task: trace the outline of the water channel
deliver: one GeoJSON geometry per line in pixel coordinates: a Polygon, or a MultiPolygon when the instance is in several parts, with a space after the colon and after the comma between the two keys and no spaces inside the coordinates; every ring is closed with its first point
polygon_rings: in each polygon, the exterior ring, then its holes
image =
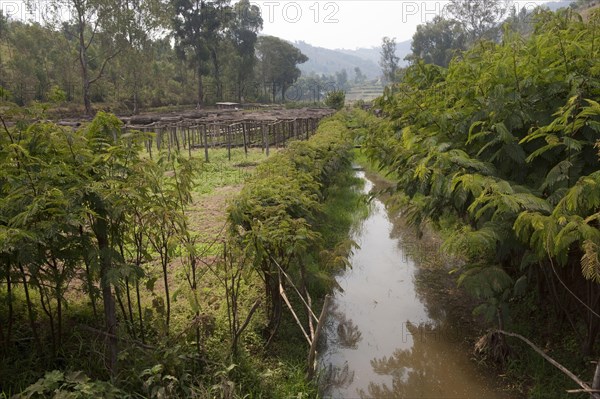
{"type": "MultiPolygon", "coordinates": [[[[401,238],[392,233],[395,226],[383,203],[377,199],[373,199],[368,217],[355,230],[353,239],[360,245],[350,258],[351,268],[337,278],[340,288],[333,296],[324,333],[326,342],[319,359],[322,391],[324,398],[390,398],[421,399],[427,398],[448,399],[508,399],[507,395],[496,391],[491,381],[479,372],[464,345],[460,323],[450,320],[449,313],[439,301],[428,301],[428,293],[419,280],[420,270],[418,265],[406,255],[401,238]]],[[[357,172],[365,181],[364,192],[369,192],[374,184],[361,172],[357,172]]]]}

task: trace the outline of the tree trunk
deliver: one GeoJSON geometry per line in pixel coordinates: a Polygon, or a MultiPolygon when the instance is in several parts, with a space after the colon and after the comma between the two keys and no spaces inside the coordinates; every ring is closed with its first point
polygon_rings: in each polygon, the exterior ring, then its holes
{"type": "Polygon", "coordinates": [[[137,80],[134,84],[133,103],[133,109],[132,113],[135,115],[138,115],[139,113],[139,108],[138,93],[138,89],[137,80]]]}
{"type": "Polygon", "coordinates": [[[29,287],[27,281],[27,277],[23,266],[21,262],[19,262],[19,269],[21,273],[23,282],[24,293],[25,293],[28,315],[33,337],[39,352],[41,353],[42,349],[41,343],[39,337],[39,336],[35,322],[35,317],[29,291],[29,287]]]}
{"type": "MultiPolygon", "coordinates": [[[[166,335],[169,336],[170,316],[171,310],[170,297],[170,293],[168,281],[168,261],[169,263],[168,254],[168,247],[167,238],[163,237],[164,246],[161,250],[160,254],[163,274],[164,287],[166,300],[166,335]]],[[[168,221],[163,221],[165,227],[168,221]]]]}
{"type": "Polygon", "coordinates": [[[12,285],[10,273],[10,261],[6,260],[6,275],[7,289],[8,311],[8,319],[6,337],[6,346],[8,349],[11,339],[12,328],[14,316],[13,304],[12,285]]]}
{"type": "Polygon", "coordinates": [[[42,285],[38,281],[38,287],[40,295],[40,301],[42,308],[48,317],[50,323],[51,341],[52,342],[51,349],[52,357],[55,358],[56,356],[56,336],[54,323],[54,319],[51,306],[50,299],[42,285]]]}
{"type": "Polygon", "coordinates": [[[265,273],[265,280],[267,296],[269,303],[269,323],[267,327],[267,331],[269,335],[265,346],[268,346],[276,334],[281,321],[282,307],[282,298],[279,289],[279,279],[274,276],[270,273],[265,273]]]}
{"type": "Polygon", "coordinates": [[[84,11],[81,7],[76,7],[78,15],[78,37],[79,41],[78,50],[79,60],[81,69],[82,85],[82,92],[84,105],[86,115],[93,115],[89,90],[90,90],[90,85],[89,72],[87,58],[87,49],[85,41],[85,31],[86,25],[84,11]]]}
{"type": "Polygon", "coordinates": [[[131,327],[132,335],[134,338],[136,337],[134,319],[132,303],[130,286],[128,277],[125,277],[125,284],[126,292],[127,304],[129,319],[131,327]]]}
{"type": "Polygon", "coordinates": [[[197,101],[197,107],[199,108],[203,106],[204,88],[203,89],[202,74],[202,67],[199,63],[199,65],[197,69],[198,76],[197,101]]]}
{"type": "Polygon", "coordinates": [[[138,316],[140,327],[140,335],[142,343],[145,343],[144,325],[143,320],[142,307],[141,302],[141,298],[139,284],[139,278],[136,278],[135,283],[137,302],[138,312],[138,316]]]}
{"type": "Polygon", "coordinates": [[[115,377],[117,373],[117,364],[118,348],[117,333],[116,329],[117,325],[115,300],[112,290],[109,275],[112,264],[110,254],[107,222],[99,216],[95,222],[93,227],[98,243],[100,261],[101,283],[104,307],[105,325],[107,335],[106,340],[106,360],[106,365],[109,370],[111,377],[115,377]]]}
{"type": "Polygon", "coordinates": [[[591,388],[594,390],[600,390],[600,362],[599,360],[596,364],[596,366],[592,384],[591,388]]]}
{"type": "Polygon", "coordinates": [[[222,98],[222,86],[220,78],[220,65],[218,57],[218,50],[216,44],[211,50],[211,57],[213,65],[216,90],[216,100],[221,102],[222,98]]]}
{"type": "MultiPolygon", "coordinates": [[[[87,283],[87,287],[92,308],[95,322],[98,320],[96,302],[94,291],[93,279],[91,274],[90,265],[90,260],[88,257],[87,252],[84,247],[83,255],[83,259],[85,266],[85,271],[87,283]]],[[[80,237],[83,242],[83,227],[80,225],[79,229],[80,237]]],[[[85,245],[85,243],[82,244],[85,245]]]]}
{"type": "Polygon", "coordinates": [[[586,310],[587,324],[587,333],[582,346],[582,356],[590,356],[593,352],[594,345],[600,329],[600,322],[594,312],[598,313],[598,303],[600,299],[600,295],[595,288],[596,284],[587,280],[586,284],[588,287],[588,305],[591,310],[586,310]]]}

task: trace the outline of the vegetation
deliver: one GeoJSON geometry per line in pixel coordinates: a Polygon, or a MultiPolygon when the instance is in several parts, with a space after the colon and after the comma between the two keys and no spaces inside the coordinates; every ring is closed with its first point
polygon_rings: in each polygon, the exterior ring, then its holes
{"type": "Polygon", "coordinates": [[[136,114],[143,108],[187,104],[211,104],[217,101],[275,101],[275,93],[285,99],[285,91],[300,75],[296,65],[307,60],[301,52],[288,43],[275,38],[263,37],[258,47],[258,34],[263,27],[259,8],[246,0],[231,4],[230,0],[208,1],[175,0],[168,8],[159,1],[149,0],[124,4],[111,0],[89,1],[72,0],[66,1],[53,0],[44,8],[51,11],[43,21],[25,22],[11,19],[0,13],[0,85],[3,89],[2,98],[22,105],[38,102],[57,101],[61,111],[79,113],[76,104],[81,104],[85,113],[93,117],[92,103],[103,109],[111,108],[136,114]],[[59,97],[54,96],[59,92],[64,94],[59,97]],[[257,47],[264,49],[257,54],[257,47]],[[65,21],[65,14],[71,18],[65,21]]]}
{"type": "MultiPolygon", "coordinates": [[[[482,302],[474,311],[484,316],[499,329],[514,330],[547,342],[546,347],[574,369],[591,377],[594,371],[583,360],[598,356],[596,345],[599,331],[600,265],[598,250],[600,244],[598,172],[600,107],[596,101],[598,94],[598,14],[585,21],[568,9],[555,13],[538,9],[533,16],[535,28],[528,38],[507,30],[500,44],[487,41],[478,42],[446,68],[418,61],[407,70],[401,82],[387,89],[377,104],[386,116],[382,119],[365,116],[362,124],[369,131],[361,136],[369,157],[391,171],[401,195],[404,212],[416,227],[426,222],[460,233],[447,236],[443,249],[464,258],[464,265],[457,267],[458,282],[482,302]]],[[[516,376],[539,375],[539,364],[528,363],[538,371],[529,369],[523,357],[510,357],[503,336],[490,334],[477,345],[482,352],[506,365],[516,376]]],[[[531,393],[533,397],[559,397],[564,386],[548,385],[531,393]]],[[[549,377],[554,371],[545,368],[545,379],[562,380],[549,377]]]]}
{"type": "Polygon", "coordinates": [[[426,63],[440,66],[447,67],[454,56],[458,52],[466,49],[466,34],[459,23],[453,20],[448,20],[438,16],[430,22],[418,26],[411,45],[412,54],[407,57],[409,59],[422,60],[426,63]]]}
{"type": "Polygon", "coordinates": [[[343,91],[339,90],[338,91],[334,91],[328,92],[326,96],[324,101],[327,106],[334,109],[339,110],[343,108],[345,101],[345,94],[343,91]]]}
{"type": "Polygon", "coordinates": [[[350,227],[352,207],[341,199],[353,201],[349,171],[350,147],[343,114],[323,123],[308,142],[295,142],[258,165],[254,172],[240,176],[239,167],[252,167],[261,157],[232,154],[238,170],[225,161],[225,153],[213,156],[210,164],[171,151],[148,159],[143,144],[149,135],[138,132],[121,133],[121,122],[111,114],[99,112],[90,123],[75,131],[45,121],[36,109],[11,108],[11,118],[18,121],[13,127],[4,122],[0,143],[2,190],[0,205],[0,341],[2,393],[7,394],[22,392],[19,397],[44,397],[48,395],[120,397],[282,397],[315,393],[316,386],[306,379],[308,345],[303,345],[302,329],[314,333],[316,322],[312,316],[328,289],[333,271],[341,267],[350,247],[346,235],[350,227]],[[237,184],[248,181],[228,211],[228,227],[205,226],[195,201],[225,184],[237,184]],[[304,319],[296,324],[282,311],[284,301],[293,313],[304,319]]]}
{"type": "Polygon", "coordinates": [[[382,40],[381,54],[380,65],[382,69],[383,76],[386,83],[391,83],[396,81],[396,73],[398,69],[399,58],[396,54],[396,42],[395,38],[384,37],[382,40]]]}
{"type": "Polygon", "coordinates": [[[307,61],[309,59],[292,45],[281,39],[271,36],[261,36],[257,44],[258,59],[260,59],[262,76],[269,82],[274,82],[271,89],[272,95],[272,101],[276,102],[276,94],[280,91],[282,101],[284,101],[286,92],[290,84],[297,80],[301,73],[296,65],[307,61]]]}

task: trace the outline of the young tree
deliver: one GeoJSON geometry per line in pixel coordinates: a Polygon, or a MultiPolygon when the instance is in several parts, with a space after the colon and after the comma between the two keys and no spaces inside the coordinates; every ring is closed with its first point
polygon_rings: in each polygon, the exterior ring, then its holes
{"type": "Polygon", "coordinates": [[[511,30],[518,33],[523,36],[527,36],[533,32],[534,27],[534,23],[533,12],[529,12],[524,6],[521,10],[517,11],[516,7],[511,8],[510,16],[505,20],[504,24],[511,30]]]}
{"type": "Polygon", "coordinates": [[[337,88],[336,89],[340,91],[345,91],[348,87],[348,75],[346,69],[342,69],[342,71],[338,72],[335,73],[336,81],[337,88]]]}
{"type": "Polygon", "coordinates": [[[399,58],[396,54],[396,43],[395,38],[384,37],[382,41],[382,46],[380,54],[381,56],[380,63],[385,81],[389,83],[393,83],[396,79],[396,71],[398,70],[398,66],[399,58]]]}
{"type": "Polygon", "coordinates": [[[355,67],[354,70],[355,77],[354,78],[354,82],[357,84],[361,84],[365,82],[366,78],[366,76],[364,75],[359,67],[355,67]]]}

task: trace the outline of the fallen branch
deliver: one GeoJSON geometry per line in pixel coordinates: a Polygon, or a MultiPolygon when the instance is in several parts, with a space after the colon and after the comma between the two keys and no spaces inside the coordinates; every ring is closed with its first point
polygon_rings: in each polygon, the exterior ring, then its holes
{"type": "MultiPolygon", "coordinates": [[[[600,391],[593,389],[585,382],[580,379],[574,374],[569,370],[556,361],[548,355],[541,349],[526,338],[520,334],[508,332],[501,330],[495,330],[495,332],[508,336],[516,338],[524,342],[529,346],[537,353],[554,366],[570,378],[582,388],[581,390],[575,390],[578,392],[586,392],[590,393],[593,398],[600,399],[600,394],[596,393],[600,391]]],[[[572,391],[566,391],[570,393],[572,391]]]]}
{"type": "Polygon", "coordinates": [[[241,327],[240,327],[236,333],[237,337],[241,335],[248,325],[252,317],[255,312],[259,307],[261,303],[261,299],[257,299],[251,308],[244,322],[241,327]]]}
{"type": "Polygon", "coordinates": [[[281,295],[284,301],[288,307],[294,318],[301,330],[308,343],[309,346],[313,345],[312,344],[310,337],[309,337],[304,328],[298,317],[292,307],[291,304],[288,299],[284,289],[281,283],[279,285],[280,296],[281,295]]]}
{"type": "Polygon", "coordinates": [[[329,306],[329,302],[331,298],[330,295],[326,295],[320,315],[317,324],[314,337],[309,350],[308,363],[307,379],[312,380],[314,376],[316,352],[319,336],[322,330],[324,323],[327,310],[329,306]]]}
{"type": "Polygon", "coordinates": [[[311,317],[312,316],[316,322],[318,319],[311,307],[306,301],[303,296],[300,292],[295,285],[293,281],[290,277],[283,269],[275,259],[271,256],[271,259],[279,269],[280,271],[293,288],[298,295],[300,299],[305,306],[311,317]]]}

